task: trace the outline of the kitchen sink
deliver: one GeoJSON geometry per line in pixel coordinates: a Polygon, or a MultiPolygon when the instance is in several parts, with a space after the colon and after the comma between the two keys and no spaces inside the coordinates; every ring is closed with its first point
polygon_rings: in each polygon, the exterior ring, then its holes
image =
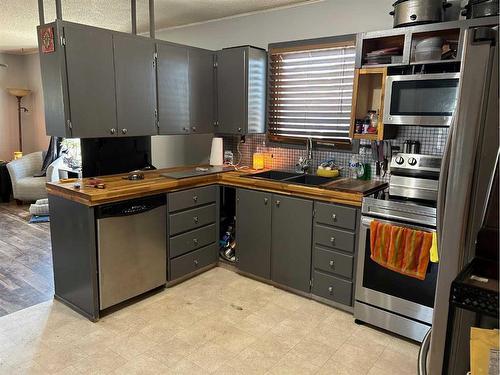
{"type": "Polygon", "coordinates": [[[260,178],[273,180],[280,181],[295,177],[300,175],[296,173],[284,171],[274,170],[270,170],[268,171],[262,172],[244,176],[246,177],[253,178],[260,178]]]}
{"type": "Polygon", "coordinates": [[[317,186],[333,181],[333,178],[324,177],[320,176],[303,174],[277,170],[270,170],[263,172],[257,173],[244,176],[250,178],[258,178],[271,180],[284,182],[294,184],[306,185],[313,186],[317,186]]]}
{"type": "Polygon", "coordinates": [[[290,183],[317,186],[333,181],[333,179],[331,178],[314,175],[299,175],[297,176],[286,180],[287,183],[290,183]]]}

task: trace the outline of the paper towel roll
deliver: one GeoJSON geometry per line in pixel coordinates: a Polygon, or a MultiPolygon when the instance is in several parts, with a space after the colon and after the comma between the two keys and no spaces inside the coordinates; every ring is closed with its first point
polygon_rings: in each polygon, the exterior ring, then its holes
{"type": "Polygon", "coordinates": [[[213,166],[222,166],[223,164],[223,139],[219,137],[214,137],[212,140],[211,152],[210,157],[210,165],[213,166]]]}

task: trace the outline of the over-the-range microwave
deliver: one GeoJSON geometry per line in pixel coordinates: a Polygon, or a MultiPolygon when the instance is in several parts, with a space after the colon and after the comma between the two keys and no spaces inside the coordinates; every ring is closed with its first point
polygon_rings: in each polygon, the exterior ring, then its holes
{"type": "Polygon", "coordinates": [[[457,103],[459,87],[459,73],[438,73],[434,74],[400,75],[387,76],[384,104],[384,114],[383,116],[384,124],[403,125],[434,126],[450,126],[453,113],[457,103]]]}

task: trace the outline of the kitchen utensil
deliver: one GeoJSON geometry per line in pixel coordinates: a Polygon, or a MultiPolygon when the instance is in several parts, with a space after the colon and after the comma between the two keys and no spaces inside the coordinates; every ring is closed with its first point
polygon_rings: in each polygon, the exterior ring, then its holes
{"type": "Polygon", "coordinates": [[[473,18],[477,18],[490,16],[494,16],[499,14],[499,0],[469,0],[468,4],[463,8],[462,13],[461,11],[462,16],[466,16],[467,19],[473,18]]]}
{"type": "Polygon", "coordinates": [[[384,177],[386,175],[388,168],[389,160],[393,159],[392,158],[392,149],[391,145],[389,141],[383,141],[384,143],[384,148],[383,152],[384,154],[383,165],[382,169],[384,173],[384,177]]]}
{"type": "Polygon", "coordinates": [[[439,37],[430,37],[421,40],[416,43],[415,50],[415,62],[421,61],[432,60],[441,60],[442,51],[442,47],[444,42],[443,38],[439,37]]]}
{"type": "Polygon", "coordinates": [[[421,24],[440,22],[442,21],[444,9],[452,5],[446,1],[434,0],[398,0],[393,4],[394,10],[388,13],[394,17],[393,24],[394,28],[398,27],[421,24]]]}
{"type": "Polygon", "coordinates": [[[420,142],[418,141],[411,141],[411,143],[409,149],[409,153],[414,154],[419,154],[420,152],[420,142]]]}
{"type": "Polygon", "coordinates": [[[405,140],[403,144],[403,147],[402,152],[405,153],[410,153],[410,150],[411,140],[405,140]]]}
{"type": "Polygon", "coordinates": [[[132,181],[139,180],[143,180],[144,178],[144,173],[138,170],[136,170],[131,172],[126,176],[122,177],[122,179],[130,180],[132,181]]]}

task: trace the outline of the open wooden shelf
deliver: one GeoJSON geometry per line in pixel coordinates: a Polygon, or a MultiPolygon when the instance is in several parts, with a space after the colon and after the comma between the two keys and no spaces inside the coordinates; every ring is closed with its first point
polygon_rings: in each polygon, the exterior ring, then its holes
{"type": "Polygon", "coordinates": [[[364,134],[354,133],[352,138],[355,139],[362,139],[375,141],[373,140],[379,140],[379,136],[378,133],[372,133],[364,134]]]}
{"type": "Polygon", "coordinates": [[[357,139],[380,140],[384,139],[384,131],[383,116],[384,106],[385,86],[387,74],[387,67],[374,67],[370,68],[355,69],[353,89],[352,108],[350,126],[350,138],[357,139]],[[360,134],[355,132],[355,127],[356,119],[364,119],[370,109],[377,111],[378,117],[377,130],[376,134],[372,133],[360,134]]]}

